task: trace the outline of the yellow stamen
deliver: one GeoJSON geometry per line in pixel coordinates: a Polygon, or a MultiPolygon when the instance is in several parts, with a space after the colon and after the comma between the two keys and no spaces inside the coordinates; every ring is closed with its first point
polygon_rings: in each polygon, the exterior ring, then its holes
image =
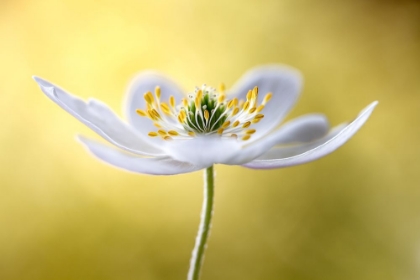
{"type": "Polygon", "coordinates": [[[236,127],[240,124],[240,120],[239,122],[238,120],[234,122],[232,126],[235,127],[236,127]]]}
{"type": "Polygon", "coordinates": [[[169,115],[171,114],[171,112],[169,106],[165,103],[161,103],[160,106],[161,104],[161,108],[163,112],[169,115]]]}
{"type": "Polygon", "coordinates": [[[156,86],[155,89],[155,94],[158,100],[160,100],[161,94],[161,90],[159,86],[156,86]]]}
{"type": "Polygon", "coordinates": [[[252,91],[250,90],[249,90],[246,96],[247,101],[249,101],[251,99],[252,95],[252,91]]]}
{"type": "Polygon", "coordinates": [[[267,93],[263,100],[262,104],[264,105],[269,101],[270,101],[272,97],[272,93],[270,92],[271,93],[267,93]]]}
{"type": "Polygon", "coordinates": [[[198,90],[197,95],[196,93],[195,104],[196,108],[199,108],[201,104],[202,94],[202,90],[198,90]]]}
{"type": "Polygon", "coordinates": [[[242,137],[243,142],[244,141],[245,141],[251,138],[251,135],[248,134],[242,137]]]}
{"type": "Polygon", "coordinates": [[[188,135],[193,137],[194,135],[195,137],[195,133],[193,131],[189,131],[188,134],[188,135]]]}
{"type": "Polygon", "coordinates": [[[149,131],[148,136],[153,137],[155,137],[159,135],[155,132],[150,132],[149,131]]]}
{"type": "Polygon", "coordinates": [[[204,112],[204,117],[206,121],[209,119],[209,112],[210,111],[206,110],[204,112]]]}
{"type": "Polygon", "coordinates": [[[260,107],[259,105],[256,111],[257,113],[261,112],[264,108],[265,106],[264,105],[260,105],[260,107]]]}
{"type": "Polygon", "coordinates": [[[223,103],[226,97],[224,94],[220,94],[219,99],[218,97],[218,102],[221,103],[223,103]]]}
{"type": "Polygon", "coordinates": [[[250,126],[252,124],[250,123],[252,122],[248,121],[246,122],[241,126],[244,128],[246,128],[250,126]]]}
{"type": "Polygon", "coordinates": [[[260,119],[253,119],[251,122],[254,124],[259,122],[260,121],[262,120],[260,119]]]}
{"type": "Polygon", "coordinates": [[[222,83],[219,85],[219,89],[221,93],[222,91],[222,94],[225,90],[225,85],[226,84],[222,83]]]}
{"type": "Polygon", "coordinates": [[[137,114],[143,117],[147,117],[147,114],[144,110],[138,109],[136,111],[137,114]]]}
{"type": "Polygon", "coordinates": [[[226,121],[221,127],[224,129],[228,127],[229,126],[231,122],[230,121],[226,121]]]}
{"type": "Polygon", "coordinates": [[[234,99],[233,99],[229,101],[227,107],[230,108],[234,106],[234,99]]]}
{"type": "Polygon", "coordinates": [[[252,92],[252,98],[255,99],[258,97],[258,88],[259,87],[255,86],[252,92]]]}
{"type": "Polygon", "coordinates": [[[152,109],[152,111],[155,117],[159,119],[161,118],[160,114],[154,109],[152,109]]]}
{"type": "Polygon", "coordinates": [[[168,133],[167,132],[163,130],[158,130],[158,134],[164,136],[168,133]]]}
{"type": "Polygon", "coordinates": [[[249,101],[246,101],[243,105],[243,110],[247,110],[249,106],[249,101]]]}
{"type": "Polygon", "coordinates": [[[219,128],[217,132],[218,134],[222,134],[224,130],[223,128],[219,128]]]}
{"type": "Polygon", "coordinates": [[[175,104],[175,100],[174,96],[171,95],[169,99],[169,102],[170,106],[174,108],[176,103],[175,104]]]}
{"type": "Polygon", "coordinates": [[[264,118],[264,115],[262,114],[258,114],[253,118],[256,119],[260,119],[264,118]]]}
{"type": "Polygon", "coordinates": [[[149,110],[147,112],[148,117],[153,120],[158,120],[154,114],[153,111],[153,109],[149,110]]]}
{"type": "Polygon", "coordinates": [[[237,106],[238,104],[238,98],[234,98],[233,101],[234,99],[234,106],[237,106]]]}
{"type": "Polygon", "coordinates": [[[253,134],[257,131],[255,129],[251,129],[244,132],[247,134],[253,134]]]}
{"type": "Polygon", "coordinates": [[[199,90],[198,91],[196,95],[197,98],[201,100],[203,95],[203,93],[201,89],[199,90]]]}
{"type": "Polygon", "coordinates": [[[166,136],[162,138],[165,139],[163,140],[169,141],[173,140],[173,138],[169,136],[166,136]]]}
{"type": "Polygon", "coordinates": [[[154,122],[156,123],[153,123],[154,126],[158,128],[162,128],[162,126],[158,123],[154,122]]]}
{"type": "Polygon", "coordinates": [[[183,98],[182,101],[182,103],[184,107],[188,107],[188,103],[187,99],[183,98]]]}
{"type": "Polygon", "coordinates": [[[255,112],[257,108],[255,107],[254,107],[250,109],[249,112],[250,113],[254,113],[255,112]]]}
{"type": "Polygon", "coordinates": [[[151,92],[149,91],[145,93],[144,96],[145,101],[149,104],[155,103],[154,102],[154,98],[151,92]]]}
{"type": "Polygon", "coordinates": [[[239,108],[237,107],[235,107],[232,113],[232,116],[234,116],[239,112],[239,108]]]}
{"type": "Polygon", "coordinates": [[[178,136],[179,134],[177,131],[171,130],[167,132],[169,133],[167,134],[174,136],[178,136]]]}

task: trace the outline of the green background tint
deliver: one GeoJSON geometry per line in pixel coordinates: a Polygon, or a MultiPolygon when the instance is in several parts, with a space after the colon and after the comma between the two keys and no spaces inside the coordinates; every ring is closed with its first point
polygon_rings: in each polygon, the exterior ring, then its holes
{"type": "Polygon", "coordinates": [[[130,174],[110,167],[91,157],[73,138],[76,133],[97,137],[91,131],[46,98],[30,76],[35,74],[54,82],[83,98],[94,97],[108,103],[119,115],[127,83],[136,72],[146,69],[156,69],[172,77],[188,91],[203,83],[216,86],[223,81],[229,88],[248,68],[265,63],[285,63],[300,69],[305,77],[304,93],[289,118],[312,112],[325,112],[333,125],[353,119],[362,108],[376,99],[380,102],[372,117],[357,135],[335,153],[313,163],[291,168],[266,171],[249,170],[241,167],[217,166],[215,217],[202,279],[384,280],[412,280],[420,278],[420,1],[311,1],[307,0],[263,1],[103,1],[85,0],[47,1],[2,0],[0,4],[0,110],[2,114],[0,136],[0,280],[78,280],[185,279],[199,219],[202,197],[202,172],[168,177],[156,177],[130,174]]]}

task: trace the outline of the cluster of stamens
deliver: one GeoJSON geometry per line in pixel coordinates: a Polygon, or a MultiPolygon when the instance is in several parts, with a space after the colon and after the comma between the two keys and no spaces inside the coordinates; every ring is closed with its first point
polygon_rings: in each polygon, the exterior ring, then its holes
{"type": "Polygon", "coordinates": [[[249,127],[254,123],[258,123],[264,116],[261,112],[266,104],[272,98],[272,93],[267,93],[260,105],[257,104],[258,96],[258,86],[247,92],[246,100],[239,100],[235,98],[226,101],[225,87],[222,83],[218,93],[215,88],[204,85],[200,88],[196,87],[195,92],[188,94],[188,98],[183,98],[178,106],[174,97],[170,96],[168,102],[161,102],[161,88],[156,86],[154,96],[151,92],[147,92],[143,95],[147,105],[147,110],[137,109],[137,113],[141,116],[151,119],[158,130],[147,133],[151,137],[160,137],[165,140],[182,139],[190,139],[199,135],[204,135],[217,134],[223,137],[230,137],[246,141],[257,131],[249,127]]]}

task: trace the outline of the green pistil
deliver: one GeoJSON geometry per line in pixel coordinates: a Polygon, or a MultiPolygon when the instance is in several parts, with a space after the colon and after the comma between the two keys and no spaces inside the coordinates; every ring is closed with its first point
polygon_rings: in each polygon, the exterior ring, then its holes
{"type": "Polygon", "coordinates": [[[191,101],[186,110],[188,117],[185,122],[186,122],[186,129],[193,131],[197,133],[205,133],[217,131],[223,124],[226,121],[227,117],[226,115],[220,118],[220,117],[227,109],[225,104],[220,104],[218,108],[216,109],[218,103],[216,99],[212,97],[209,93],[205,93],[201,100],[201,108],[196,108],[194,101],[191,101]],[[208,120],[203,120],[206,109],[209,113],[209,117],[208,120]],[[201,112],[196,113],[197,110],[200,110],[201,112]]]}

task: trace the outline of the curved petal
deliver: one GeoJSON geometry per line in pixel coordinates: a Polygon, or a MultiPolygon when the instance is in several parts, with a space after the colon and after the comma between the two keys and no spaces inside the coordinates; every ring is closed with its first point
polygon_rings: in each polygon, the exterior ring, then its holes
{"type": "Polygon", "coordinates": [[[184,96],[182,91],[178,86],[178,85],[168,78],[161,74],[151,71],[146,71],[138,74],[132,81],[128,88],[123,110],[130,124],[143,134],[147,135],[148,132],[156,130],[156,127],[153,126],[153,122],[149,119],[144,117],[140,117],[136,112],[137,109],[145,109],[147,105],[143,95],[149,91],[154,93],[156,87],[159,86],[161,90],[161,98],[162,102],[169,103],[169,98],[172,94],[178,104],[184,96]]]}
{"type": "Polygon", "coordinates": [[[250,143],[245,142],[246,144],[235,157],[232,158],[230,164],[244,164],[262,155],[274,146],[280,144],[303,143],[311,142],[317,139],[319,139],[326,135],[329,129],[329,123],[325,116],[321,114],[308,114],[292,120],[283,125],[277,130],[256,142],[250,143]]]}
{"type": "Polygon", "coordinates": [[[332,152],[341,146],[355,134],[367,120],[374,109],[378,102],[375,101],[363,110],[354,121],[347,125],[342,125],[335,128],[325,137],[312,143],[300,145],[293,147],[274,148],[259,158],[242,166],[255,169],[268,169],[292,166],[312,161],[324,156],[332,152]]]}
{"type": "Polygon", "coordinates": [[[78,140],[96,157],[105,162],[115,167],[123,169],[127,171],[144,174],[159,175],[172,175],[191,172],[199,170],[201,168],[188,163],[178,161],[168,158],[147,158],[141,157],[118,150],[78,135],[78,140]]]}
{"type": "Polygon", "coordinates": [[[257,130],[251,141],[255,141],[266,134],[279,125],[279,124],[294,105],[298,98],[302,84],[302,77],[299,71],[290,67],[279,65],[266,65],[251,69],[243,75],[230,91],[230,98],[245,99],[248,91],[258,85],[259,90],[258,104],[263,101],[265,95],[270,92],[272,93],[272,98],[266,105],[262,112],[265,117],[258,123],[252,125],[252,128],[257,130]]]}
{"type": "Polygon", "coordinates": [[[205,168],[210,166],[215,163],[230,164],[233,158],[241,152],[241,148],[239,143],[236,139],[222,138],[220,136],[210,135],[205,136],[198,136],[192,139],[184,140],[176,140],[167,142],[163,148],[169,156],[177,160],[190,163],[205,168]]]}
{"type": "Polygon", "coordinates": [[[155,147],[150,145],[135,131],[115,115],[110,108],[101,102],[93,99],[90,99],[87,103],[80,99],[66,92],[59,87],[41,78],[33,76],[34,80],[37,82],[41,89],[47,96],[61,107],[111,143],[118,147],[136,154],[152,156],[164,155],[161,149],[155,147]]]}
{"type": "MultiPolygon", "coordinates": [[[[321,114],[307,114],[291,120],[281,126],[280,129],[272,133],[277,139],[276,144],[296,143],[301,143],[310,142],[320,138],[324,136],[328,133],[329,127],[329,123],[325,115],[321,114]]],[[[258,142],[263,142],[264,140],[263,138],[258,142]]]]}

